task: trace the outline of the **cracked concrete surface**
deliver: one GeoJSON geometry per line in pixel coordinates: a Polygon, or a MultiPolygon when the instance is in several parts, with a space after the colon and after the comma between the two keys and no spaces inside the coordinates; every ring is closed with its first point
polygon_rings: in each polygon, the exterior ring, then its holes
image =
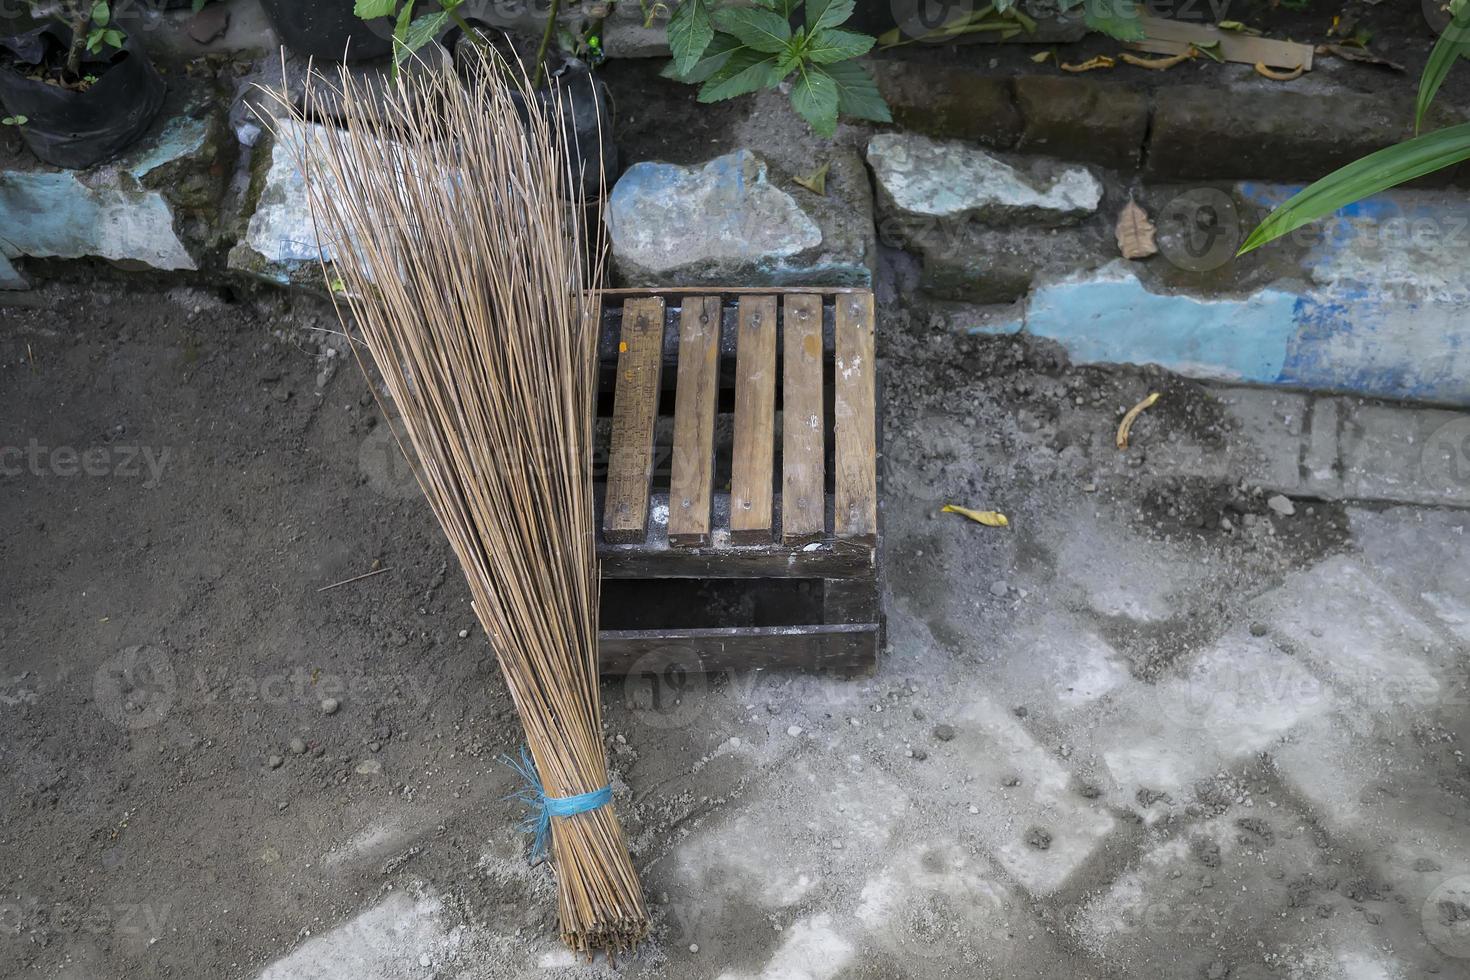
{"type": "MultiPolygon", "coordinates": [[[[0,445],[89,446],[121,423],[129,441],[175,449],[158,484],[7,472],[2,704],[4,899],[0,906],[0,974],[64,977],[453,978],[598,976],[806,980],[909,977],[1412,978],[1470,973],[1470,772],[1464,759],[1470,631],[1470,511],[1276,485],[1278,437],[1309,438],[1299,395],[1189,383],[1160,373],[1073,367],[1019,338],[960,337],[931,325],[920,309],[885,308],[879,349],[885,409],[882,506],[889,648],[875,673],[855,680],[763,672],[604,685],[617,803],[656,917],[651,941],[630,961],[581,963],[558,945],[548,871],[527,866],[500,754],[520,738],[480,638],[456,638],[469,616],[462,585],[420,503],[382,490],[361,378],[323,370],[319,310],[266,297],[228,306],[197,294],[129,294],[103,302],[77,287],[47,286],[42,310],[4,308],[0,445]],[[108,662],[136,643],[163,649],[174,695],[134,728],[106,718],[108,662]],[[1139,419],[1127,454],[1111,446],[1120,412],[1153,389],[1164,397],[1139,419]],[[354,591],[314,592],[377,555],[395,570],[354,591]],[[1011,527],[994,530],[938,511],[946,501],[1006,512],[1011,527]],[[325,719],[314,684],[368,677],[325,719]],[[1288,517],[1266,503],[1282,489],[1295,497],[1288,517]]],[[[1387,406],[1415,430],[1461,419],[1406,406],[1387,406]]],[[[1459,473],[1405,446],[1381,458],[1459,473]]]]}

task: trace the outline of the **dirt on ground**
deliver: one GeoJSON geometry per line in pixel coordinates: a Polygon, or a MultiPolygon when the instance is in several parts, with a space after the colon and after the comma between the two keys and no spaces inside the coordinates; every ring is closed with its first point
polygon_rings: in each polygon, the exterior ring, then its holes
{"type": "MultiPolygon", "coordinates": [[[[295,945],[394,895],[433,881],[456,931],[462,976],[523,976],[527,951],[555,947],[554,892],[546,869],[526,866],[513,774],[499,761],[522,737],[452,555],[416,491],[329,307],[267,291],[120,288],[108,278],[50,285],[0,305],[0,569],[0,851],[4,851],[0,975],[247,977],[295,945]]],[[[886,757],[892,735],[857,725],[858,709],[899,711],[923,732],[926,700],[956,668],[995,678],[1001,689],[1020,666],[996,657],[1030,590],[1041,589],[1121,651],[1134,678],[1150,684],[1242,621],[1244,600],[1341,547],[1347,533],[1341,505],[1315,501],[1287,521],[1255,486],[1158,477],[1147,470],[1148,447],[1172,432],[1224,445],[1235,431],[1209,388],[1154,371],[1080,369],[1021,338],[964,337],[922,307],[890,305],[882,312],[885,576],[902,621],[880,674],[807,704],[799,677],[754,692],[733,678],[698,679],[654,711],[637,681],[605,685],[610,753],[623,817],[653,902],[657,931],[634,974],[702,977],[716,964],[754,964],[771,938],[730,942],[717,958],[676,965],[700,903],[675,847],[693,830],[719,820],[727,801],[774,809],[762,831],[804,835],[802,814],[752,791],[764,769],[744,766],[727,744],[731,726],[835,725],[885,779],[909,779],[886,757]],[[1197,555],[1211,567],[1210,588],[1178,588],[1167,610],[1141,609],[1077,587],[1077,568],[1139,567],[1151,548],[1171,557],[1148,575],[1179,575],[1179,555],[1197,555]],[[1045,530],[1094,512],[1126,526],[1134,553],[1045,530]],[[1124,409],[1152,390],[1166,396],[1133,426],[1134,452],[1102,454],[1124,409]],[[944,501],[1006,511],[1012,524],[1004,536],[938,511],[944,501]]],[[[700,934],[773,936],[764,912],[703,921],[700,934]]],[[[964,757],[935,762],[933,793],[972,795],[964,757]]],[[[1038,826],[1025,839],[1046,852],[1059,828],[1038,826]]],[[[1265,830],[1243,828],[1252,846],[1269,847],[1265,830]]],[[[863,976],[888,976],[880,956],[863,976]]]]}

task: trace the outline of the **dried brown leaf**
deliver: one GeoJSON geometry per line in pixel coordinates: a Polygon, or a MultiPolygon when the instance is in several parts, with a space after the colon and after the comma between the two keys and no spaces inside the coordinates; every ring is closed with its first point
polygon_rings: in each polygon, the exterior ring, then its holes
{"type": "Polygon", "coordinates": [[[1101,69],[1112,69],[1116,63],[1114,58],[1104,55],[1099,55],[1079,64],[1064,63],[1059,65],[1062,70],[1071,73],[1078,73],[1101,69]]]}
{"type": "Polygon", "coordinates": [[[1156,254],[1158,250],[1155,237],[1156,227],[1144,209],[1135,201],[1130,199],[1120,212],[1115,231],[1116,238],[1122,257],[1132,260],[1142,259],[1156,254]]]}
{"type": "Polygon", "coordinates": [[[1156,58],[1149,58],[1124,52],[1120,54],[1120,58],[1125,62],[1133,66],[1153,70],[1167,70],[1194,57],[1194,50],[1192,47],[1188,52],[1156,58]]]}
{"type": "Polygon", "coordinates": [[[825,181],[830,168],[830,161],[823,164],[810,174],[803,176],[796,176],[791,179],[800,186],[819,195],[825,196],[825,181]]]}
{"type": "Polygon", "coordinates": [[[1253,67],[1257,74],[1268,79],[1276,81],[1289,81],[1297,79],[1303,74],[1305,69],[1302,64],[1289,71],[1277,71],[1267,67],[1264,63],[1257,61],[1253,67]]]}
{"type": "Polygon", "coordinates": [[[1129,446],[1129,439],[1132,427],[1138,417],[1142,412],[1155,404],[1161,396],[1157,391],[1150,394],[1131,408],[1124,416],[1120,424],[1115,437],[1115,444],[1118,450],[1126,450],[1129,446]]]}

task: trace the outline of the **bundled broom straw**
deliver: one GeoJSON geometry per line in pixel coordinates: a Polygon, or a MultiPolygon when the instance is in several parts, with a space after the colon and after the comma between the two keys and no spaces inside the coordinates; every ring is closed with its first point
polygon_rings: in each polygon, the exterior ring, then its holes
{"type": "Polygon", "coordinates": [[[563,940],[576,951],[630,949],[649,930],[642,892],[613,809],[601,725],[596,646],[599,580],[595,551],[591,459],[599,301],[596,291],[606,250],[602,231],[590,232],[573,161],[578,157],[555,109],[542,113],[523,71],[488,51],[463,79],[449,66],[406,73],[385,91],[368,89],[343,70],[339,79],[314,76],[299,108],[283,93],[272,93],[283,119],[309,122],[326,87],[343,127],[271,125],[280,140],[293,140],[320,240],[337,244],[324,272],[351,314],[399,412],[416,456],[418,480],[468,579],[477,616],[489,636],[524,727],[534,770],[527,766],[543,835],[548,823],[563,940]]]}

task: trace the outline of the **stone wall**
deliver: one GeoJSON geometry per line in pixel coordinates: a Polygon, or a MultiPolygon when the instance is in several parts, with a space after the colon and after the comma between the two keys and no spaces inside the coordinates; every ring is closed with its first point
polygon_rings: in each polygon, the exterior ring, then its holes
{"type": "MultiPolygon", "coordinates": [[[[894,126],[842,125],[834,142],[810,145],[821,175],[791,172],[790,129],[743,122],[737,147],[689,166],[635,159],[622,171],[605,209],[615,277],[623,285],[879,285],[882,292],[913,285],[957,330],[1029,333],[1058,343],[1080,362],[1154,363],[1200,377],[1470,405],[1470,320],[1461,276],[1470,214],[1448,171],[1349,210],[1337,219],[1237,260],[1233,254],[1249,228],[1300,183],[1410,134],[1413,98],[1407,90],[1367,95],[1332,90],[1329,84],[1262,86],[1220,67],[1229,84],[1146,87],[1122,78],[1060,75],[1048,68],[1012,77],[978,69],[907,61],[870,62],[894,113],[894,126]],[[1122,258],[1114,229],[1127,203],[1140,205],[1155,229],[1156,254],[1122,258]]],[[[241,31],[259,38],[258,8],[237,3],[213,44],[231,45],[233,69],[203,80],[173,71],[169,116],[124,158],[80,175],[22,162],[0,171],[0,288],[23,287],[27,258],[99,258],[127,267],[252,279],[280,286],[320,288],[319,247],[291,155],[254,121],[245,99],[253,82],[277,85],[300,77],[301,64],[244,50],[241,31]]],[[[616,21],[626,54],[649,56],[658,26],[631,25],[625,12],[616,21]]],[[[690,88],[668,85],[666,115],[700,111],[690,88]]],[[[191,41],[161,47],[185,54],[191,41]]]]}

